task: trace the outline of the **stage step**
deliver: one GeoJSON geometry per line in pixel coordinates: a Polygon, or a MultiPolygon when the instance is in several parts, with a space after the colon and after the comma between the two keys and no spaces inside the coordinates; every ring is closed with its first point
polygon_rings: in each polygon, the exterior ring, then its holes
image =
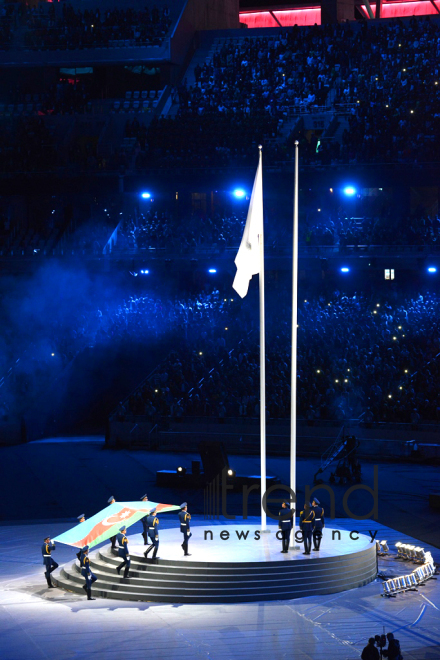
{"type": "MultiPolygon", "coordinates": [[[[158,571],[141,573],[130,569],[129,578],[125,579],[115,571],[111,572],[103,570],[101,565],[96,564],[92,569],[100,583],[122,584],[127,585],[127,589],[147,590],[151,587],[158,588],[173,588],[176,593],[183,589],[185,593],[188,588],[204,589],[207,583],[214,593],[221,589],[225,592],[231,588],[238,593],[244,590],[251,591],[257,587],[271,587],[279,589],[288,589],[289,591],[307,588],[311,580],[317,581],[324,580],[328,583],[332,581],[323,569],[308,572],[293,576],[286,573],[273,575],[268,577],[264,572],[256,573],[247,579],[238,581],[235,575],[226,574],[222,576],[205,574],[199,574],[195,575],[191,572],[180,572],[177,583],[174,575],[158,571]]],[[[344,581],[349,581],[357,578],[370,568],[368,559],[353,566],[344,573],[344,581]]],[[[79,577],[81,583],[85,582],[80,574],[79,564],[74,563],[72,567],[79,577]]],[[[334,578],[339,580],[336,573],[334,578]]]]}
{"type": "MultiPolygon", "coordinates": [[[[125,579],[115,570],[122,560],[107,549],[90,552],[92,570],[98,579],[92,587],[92,593],[95,597],[114,598],[125,600],[189,603],[208,603],[245,602],[296,598],[305,596],[335,593],[364,585],[375,579],[377,572],[377,561],[374,543],[371,548],[347,555],[321,558],[317,555],[303,560],[241,563],[233,562],[193,562],[185,558],[173,560],[159,559],[154,563],[141,556],[131,555],[130,577],[125,579]]],[[[58,575],[53,578],[58,587],[83,595],[84,578],[80,574],[79,562],[63,567],[58,575]]]]}

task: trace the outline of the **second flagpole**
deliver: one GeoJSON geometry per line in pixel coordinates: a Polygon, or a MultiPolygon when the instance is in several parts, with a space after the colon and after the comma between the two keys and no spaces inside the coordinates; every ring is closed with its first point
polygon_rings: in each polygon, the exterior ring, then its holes
{"type": "MultiPolygon", "coordinates": [[[[263,503],[263,499],[266,492],[266,422],[265,369],[265,301],[264,254],[264,230],[262,230],[259,240],[260,260],[259,283],[259,305],[260,327],[260,468],[261,490],[261,530],[266,532],[266,512],[263,503]]],[[[260,144],[259,153],[260,165],[262,165],[262,147],[260,144]]]]}
{"type": "MultiPolygon", "coordinates": [[[[292,281],[292,333],[291,356],[291,435],[290,462],[290,487],[296,498],[296,397],[297,375],[297,315],[298,293],[298,172],[299,142],[295,140],[295,168],[294,191],[293,228],[293,258],[292,281]]],[[[295,512],[293,516],[293,524],[290,542],[290,547],[296,548],[295,531],[296,533],[296,516],[297,502],[295,501],[294,506],[295,512]]]]}

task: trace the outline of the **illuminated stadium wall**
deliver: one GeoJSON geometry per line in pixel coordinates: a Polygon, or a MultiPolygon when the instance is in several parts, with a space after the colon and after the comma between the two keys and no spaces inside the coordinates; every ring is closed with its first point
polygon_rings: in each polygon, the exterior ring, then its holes
{"type": "MultiPolygon", "coordinates": [[[[250,28],[272,27],[300,25],[306,25],[321,24],[321,6],[311,6],[306,8],[269,11],[270,10],[252,11],[244,11],[240,12],[240,22],[245,24],[250,28]]],[[[382,5],[382,18],[406,17],[413,16],[434,15],[438,14],[433,4],[428,0],[411,0],[407,2],[384,2],[382,5]]],[[[365,5],[362,5],[364,15],[367,16],[367,10],[365,5]]],[[[440,9],[440,0],[435,0],[435,4],[440,9]]],[[[373,13],[375,13],[376,5],[372,4],[373,13]]]]}

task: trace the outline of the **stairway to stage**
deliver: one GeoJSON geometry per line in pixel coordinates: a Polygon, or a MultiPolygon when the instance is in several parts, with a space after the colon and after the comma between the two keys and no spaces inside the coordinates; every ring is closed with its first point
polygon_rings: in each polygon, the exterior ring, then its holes
{"type": "MultiPolygon", "coordinates": [[[[191,557],[184,557],[181,548],[182,536],[177,528],[160,531],[159,558],[154,562],[143,557],[144,546],[141,535],[129,537],[131,564],[129,577],[125,579],[117,573],[116,568],[123,560],[112,553],[109,546],[90,552],[92,570],[98,579],[93,585],[92,593],[95,597],[137,601],[152,601],[182,603],[215,603],[244,602],[289,599],[313,595],[336,593],[365,585],[375,579],[377,572],[376,546],[364,535],[358,535],[357,541],[350,539],[348,530],[340,530],[341,538],[332,539],[332,529],[326,529],[320,551],[304,557],[302,544],[300,550],[292,550],[286,555],[280,553],[281,541],[276,538],[277,527],[269,526],[270,532],[256,540],[258,527],[254,525],[227,525],[229,526],[194,527],[189,546],[191,557]],[[220,539],[220,533],[225,531],[229,533],[229,539],[220,539]],[[247,531],[249,536],[239,539],[238,535],[247,531]],[[213,539],[204,533],[212,530],[213,539]]],[[[53,579],[60,588],[83,595],[84,578],[80,574],[79,561],[64,566],[53,579]]]]}

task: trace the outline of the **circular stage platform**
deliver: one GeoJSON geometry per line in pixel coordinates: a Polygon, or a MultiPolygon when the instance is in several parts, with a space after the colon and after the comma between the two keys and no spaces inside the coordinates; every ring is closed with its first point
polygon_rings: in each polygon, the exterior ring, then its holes
{"type": "MultiPolygon", "coordinates": [[[[281,554],[281,541],[276,538],[277,526],[269,526],[270,533],[261,534],[257,525],[215,525],[193,526],[189,546],[190,556],[185,557],[181,549],[182,535],[178,528],[160,531],[160,545],[157,559],[154,563],[143,556],[144,548],[142,535],[129,536],[131,563],[130,576],[125,579],[117,574],[116,568],[122,560],[111,552],[109,545],[90,553],[92,570],[98,579],[93,585],[92,594],[96,597],[138,601],[152,601],[182,603],[216,603],[260,601],[299,598],[305,596],[335,593],[365,585],[375,579],[377,572],[376,544],[364,535],[353,533],[353,540],[347,530],[325,529],[320,551],[307,556],[303,555],[303,547],[281,554]]],[[[84,578],[80,575],[79,562],[75,561],[72,565],[65,565],[53,578],[57,586],[83,595],[84,578]]]]}

